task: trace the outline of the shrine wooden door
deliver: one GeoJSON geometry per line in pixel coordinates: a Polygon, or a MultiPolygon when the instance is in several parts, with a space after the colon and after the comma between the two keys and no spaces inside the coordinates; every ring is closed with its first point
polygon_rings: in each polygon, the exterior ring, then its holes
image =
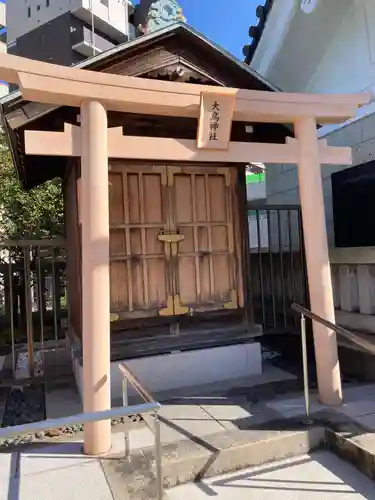
{"type": "Polygon", "coordinates": [[[169,226],[172,233],[177,232],[180,238],[177,254],[174,260],[172,272],[174,279],[174,297],[183,314],[188,307],[190,314],[206,311],[227,308],[237,308],[239,300],[239,288],[237,268],[239,261],[235,245],[234,208],[236,170],[229,167],[198,166],[194,167],[169,167],[169,226]]]}
{"type": "Polygon", "coordinates": [[[228,167],[198,166],[151,166],[147,167],[125,164],[112,164],[110,170],[110,243],[111,265],[111,309],[123,318],[137,318],[153,316],[176,316],[226,308],[236,308],[239,303],[240,289],[238,268],[240,261],[235,241],[234,219],[235,203],[235,169],[228,167]]]}
{"type": "Polygon", "coordinates": [[[118,313],[121,318],[140,318],[159,315],[161,309],[166,308],[170,292],[167,287],[167,263],[164,245],[158,238],[159,233],[167,225],[168,198],[165,167],[142,167],[126,164],[110,164],[109,181],[110,229],[110,263],[111,309],[112,313],[118,313]]]}

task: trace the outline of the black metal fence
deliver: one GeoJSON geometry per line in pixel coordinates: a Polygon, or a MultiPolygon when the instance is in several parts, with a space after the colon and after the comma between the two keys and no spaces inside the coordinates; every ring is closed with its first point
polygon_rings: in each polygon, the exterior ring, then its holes
{"type": "Polygon", "coordinates": [[[31,241],[0,241],[0,382],[4,383],[8,380],[23,380],[28,378],[43,377],[49,369],[54,371],[57,367],[57,357],[61,360],[64,356],[54,356],[58,349],[66,349],[65,330],[68,324],[68,312],[65,245],[64,241],[45,240],[31,241]]]}
{"type": "Polygon", "coordinates": [[[250,286],[252,297],[255,321],[263,326],[264,333],[291,333],[299,330],[296,315],[291,312],[291,303],[297,303],[308,306],[308,296],[301,212],[300,207],[295,205],[285,206],[268,205],[254,206],[248,204],[250,260],[250,286]]]}

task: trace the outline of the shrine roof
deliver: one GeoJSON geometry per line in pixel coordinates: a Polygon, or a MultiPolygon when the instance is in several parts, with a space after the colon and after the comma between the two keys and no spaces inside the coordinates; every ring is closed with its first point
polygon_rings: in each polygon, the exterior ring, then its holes
{"type": "Polygon", "coordinates": [[[250,65],[263,33],[268,18],[275,0],[265,0],[264,5],[258,5],[256,9],[256,15],[258,19],[257,24],[249,27],[249,36],[251,39],[251,43],[243,46],[243,53],[245,57],[245,64],[250,65]]]}
{"type": "MultiPolygon", "coordinates": [[[[154,32],[139,37],[81,62],[76,67],[95,71],[146,78],[171,79],[188,82],[257,90],[278,91],[278,89],[267,82],[246,64],[240,61],[200,33],[184,23],[177,23],[154,32]],[[182,68],[185,73],[184,80],[175,72],[182,68]]],[[[21,91],[11,93],[0,101],[2,118],[18,173],[24,187],[32,187],[56,176],[63,176],[66,165],[66,158],[32,157],[25,154],[23,137],[25,129],[46,130],[63,130],[64,120],[73,123],[77,116],[77,109],[26,101],[22,97],[21,91]]],[[[274,141],[282,142],[291,132],[281,125],[261,124],[261,135],[271,135],[274,141]]]]}

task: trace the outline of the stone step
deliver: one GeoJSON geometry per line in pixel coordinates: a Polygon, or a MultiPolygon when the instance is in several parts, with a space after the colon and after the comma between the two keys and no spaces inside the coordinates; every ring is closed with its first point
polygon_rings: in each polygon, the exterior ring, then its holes
{"type": "MultiPolygon", "coordinates": [[[[162,468],[164,487],[168,489],[177,485],[200,480],[205,477],[213,477],[223,473],[232,472],[245,468],[271,462],[285,458],[299,456],[325,446],[325,428],[318,426],[308,428],[295,431],[265,430],[250,430],[223,432],[203,437],[166,444],[162,448],[162,468]]],[[[102,465],[109,484],[116,500],[150,500],[157,499],[155,472],[155,448],[150,448],[138,450],[132,454],[130,458],[115,458],[102,460],[102,465]]]]}
{"type": "MultiPolygon", "coordinates": [[[[195,482],[208,477],[213,477],[225,473],[232,472],[253,466],[260,465],[285,458],[301,455],[324,446],[325,442],[325,430],[321,427],[314,427],[306,430],[294,431],[251,430],[241,431],[236,431],[209,436],[195,441],[182,441],[163,446],[163,468],[164,486],[168,488],[189,482],[195,482]]],[[[147,460],[155,467],[155,454],[154,449],[149,449],[143,452],[147,460]]]]}
{"type": "Polygon", "coordinates": [[[344,417],[343,422],[338,425],[330,427],[326,429],[326,447],[341,458],[355,466],[361,472],[373,480],[375,480],[375,432],[366,429],[354,422],[345,421],[344,417]]]}
{"type": "MultiPolygon", "coordinates": [[[[299,418],[271,420],[255,423],[248,428],[229,430],[209,435],[197,436],[163,444],[162,449],[162,466],[163,480],[167,495],[168,489],[184,484],[198,482],[206,478],[213,478],[223,474],[231,473],[293,457],[299,457],[319,449],[324,449],[351,463],[361,472],[375,480],[375,434],[345,415],[329,410],[324,410],[314,414],[313,420],[308,424],[299,418]]],[[[103,468],[116,500],[157,500],[155,472],[155,449],[148,443],[147,447],[134,451],[130,458],[116,457],[102,460],[103,468]]]]}

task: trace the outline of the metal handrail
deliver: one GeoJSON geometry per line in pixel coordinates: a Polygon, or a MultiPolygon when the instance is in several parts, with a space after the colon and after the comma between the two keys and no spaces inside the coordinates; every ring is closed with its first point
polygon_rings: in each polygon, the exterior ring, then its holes
{"type": "Polygon", "coordinates": [[[79,424],[106,420],[124,417],[136,414],[144,414],[151,413],[158,410],[160,406],[158,403],[148,403],[144,404],[136,405],[125,407],[120,407],[107,410],[89,413],[81,413],[71,416],[59,418],[49,419],[37,422],[2,428],[0,428],[0,437],[5,439],[9,437],[18,436],[26,434],[59,428],[79,424]]]}
{"type": "MultiPolygon", "coordinates": [[[[161,429],[158,411],[161,407],[161,405],[155,401],[152,395],[143,387],[141,383],[132,371],[125,364],[121,363],[118,365],[122,378],[122,398],[124,407],[128,406],[128,381],[144,400],[146,404],[154,405],[156,409],[152,412],[154,417],[155,454],[155,460],[157,491],[158,500],[162,500],[164,496],[163,480],[162,473],[162,459],[161,436],[161,429]]],[[[129,434],[125,429],[125,441],[126,449],[125,456],[127,456],[130,452],[129,434]]]]}
{"type": "Polygon", "coordinates": [[[123,377],[123,380],[128,380],[134,388],[145,401],[147,403],[155,403],[154,399],[151,395],[142,385],[138,379],[135,375],[124,363],[119,364],[119,369],[123,377]]]}
{"type": "Polygon", "coordinates": [[[370,342],[356,334],[317,315],[299,304],[293,303],[290,307],[301,315],[301,336],[302,348],[303,370],[304,390],[305,406],[306,416],[309,421],[310,415],[309,382],[308,377],[307,343],[306,334],[306,317],[332,330],[346,338],[346,339],[375,354],[375,346],[370,342]]]}
{"type": "MultiPolygon", "coordinates": [[[[15,426],[0,428],[0,439],[5,439],[11,437],[74,425],[126,417],[136,414],[140,415],[153,414],[155,424],[156,476],[158,500],[163,500],[163,483],[161,463],[161,447],[160,424],[158,416],[158,412],[161,407],[160,403],[156,402],[148,392],[144,389],[139,381],[127,366],[120,364],[120,370],[123,376],[123,380],[130,382],[137,391],[146,401],[145,403],[128,406],[127,399],[127,384],[123,382],[123,406],[109,410],[87,413],[81,413],[67,417],[57,418],[15,426]]],[[[125,456],[129,457],[129,434],[125,428],[125,456]]]]}
{"type": "Polygon", "coordinates": [[[357,334],[346,329],[339,325],[330,322],[312,312],[305,308],[295,303],[291,305],[292,309],[302,315],[327,327],[346,338],[348,340],[356,344],[364,349],[369,351],[375,354],[375,347],[372,343],[367,340],[362,338],[357,334]]]}

